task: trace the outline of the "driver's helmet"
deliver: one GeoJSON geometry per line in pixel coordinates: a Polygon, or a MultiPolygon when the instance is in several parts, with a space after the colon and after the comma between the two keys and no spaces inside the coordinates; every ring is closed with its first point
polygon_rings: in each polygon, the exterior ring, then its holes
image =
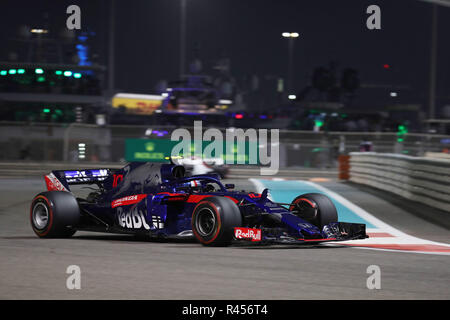
{"type": "Polygon", "coordinates": [[[195,188],[196,187],[201,187],[202,185],[200,181],[201,180],[193,180],[191,181],[190,182],[190,186],[195,188]]]}
{"type": "Polygon", "coordinates": [[[190,187],[194,189],[197,189],[201,187],[202,185],[200,181],[201,180],[192,180],[183,184],[184,187],[190,187]]]}

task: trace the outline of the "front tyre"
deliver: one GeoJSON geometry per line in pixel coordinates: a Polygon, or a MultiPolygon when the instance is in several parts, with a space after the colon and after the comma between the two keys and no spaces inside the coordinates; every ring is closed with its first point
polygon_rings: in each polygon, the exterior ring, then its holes
{"type": "Polygon", "coordinates": [[[330,224],[328,223],[338,222],[338,216],[336,208],[331,200],[326,196],[322,194],[316,193],[308,193],[299,196],[294,199],[291,204],[290,209],[294,214],[318,227],[322,230],[323,226],[330,224]]]}
{"type": "Polygon", "coordinates": [[[38,194],[32,201],[30,211],[30,220],[32,228],[36,235],[42,238],[67,238],[72,236],[77,231],[73,228],[78,224],[80,216],[80,210],[76,199],[71,193],[60,191],[50,191],[38,194]]]}
{"type": "Polygon", "coordinates": [[[223,197],[209,197],[197,204],[193,211],[191,224],[193,232],[199,242],[206,246],[226,246],[230,244],[233,238],[234,228],[242,226],[242,219],[240,211],[236,204],[231,199],[223,197]]]}

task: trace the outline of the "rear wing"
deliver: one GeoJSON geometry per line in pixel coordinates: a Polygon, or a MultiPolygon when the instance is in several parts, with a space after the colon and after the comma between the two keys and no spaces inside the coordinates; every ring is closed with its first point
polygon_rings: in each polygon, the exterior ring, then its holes
{"type": "Polygon", "coordinates": [[[111,169],[88,169],[84,170],[56,170],[45,176],[45,180],[48,191],[65,191],[70,192],[69,185],[86,184],[101,183],[110,176],[111,169]]]}

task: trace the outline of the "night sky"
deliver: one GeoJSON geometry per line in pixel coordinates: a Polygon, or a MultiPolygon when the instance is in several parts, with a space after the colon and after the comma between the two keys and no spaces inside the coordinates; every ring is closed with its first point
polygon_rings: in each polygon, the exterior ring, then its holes
{"type": "MultiPolygon", "coordinates": [[[[295,41],[294,62],[295,86],[300,90],[307,82],[307,78],[315,67],[328,64],[332,60],[337,61],[339,68],[350,67],[358,69],[363,84],[389,84],[410,86],[409,102],[418,101],[425,104],[428,92],[429,74],[431,14],[431,4],[416,0],[376,1],[354,0],[317,0],[311,1],[264,0],[188,0],[187,17],[187,62],[192,61],[195,46],[207,71],[220,54],[231,58],[231,74],[239,79],[246,75],[286,75],[288,51],[287,40],[281,37],[282,31],[297,32],[301,35],[295,41]],[[366,25],[366,7],[374,3],[381,7],[382,30],[367,30],[366,25]],[[385,63],[393,67],[388,72],[382,68],[385,63]]],[[[159,79],[174,80],[178,75],[179,29],[180,7],[178,0],[116,0],[115,29],[116,88],[123,92],[151,93],[159,79]]],[[[82,12],[82,29],[96,31],[96,43],[91,50],[99,54],[100,63],[107,65],[108,7],[109,1],[38,1],[2,0],[1,6],[0,35],[2,42],[11,38],[18,26],[25,24],[36,28],[42,25],[44,14],[48,13],[49,30],[57,30],[65,27],[65,8],[71,4],[80,5],[82,12]]],[[[437,107],[450,103],[450,42],[448,38],[450,27],[450,8],[439,6],[437,107]]],[[[5,59],[11,47],[2,45],[0,49],[1,61],[5,59]]]]}

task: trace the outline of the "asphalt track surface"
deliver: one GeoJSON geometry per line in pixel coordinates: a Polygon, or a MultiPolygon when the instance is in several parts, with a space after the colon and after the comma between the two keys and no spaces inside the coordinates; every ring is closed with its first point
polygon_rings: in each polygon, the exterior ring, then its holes
{"type": "MultiPolygon", "coordinates": [[[[28,219],[30,201],[34,195],[46,189],[42,179],[2,178],[0,184],[0,299],[274,299],[450,299],[450,255],[441,255],[386,251],[339,246],[238,246],[223,248],[208,248],[194,242],[162,242],[140,241],[131,236],[78,232],[72,239],[38,239],[32,231],[28,219]],[[78,265],[81,269],[81,290],[69,290],[66,286],[68,265],[78,265]],[[381,289],[369,290],[366,285],[368,265],[378,265],[381,270],[381,289]]],[[[429,222],[389,202],[379,195],[360,190],[356,185],[329,181],[320,183],[394,227],[413,236],[446,243],[450,243],[450,231],[429,222]]],[[[233,180],[238,189],[255,190],[255,185],[247,180],[233,180]]]]}

